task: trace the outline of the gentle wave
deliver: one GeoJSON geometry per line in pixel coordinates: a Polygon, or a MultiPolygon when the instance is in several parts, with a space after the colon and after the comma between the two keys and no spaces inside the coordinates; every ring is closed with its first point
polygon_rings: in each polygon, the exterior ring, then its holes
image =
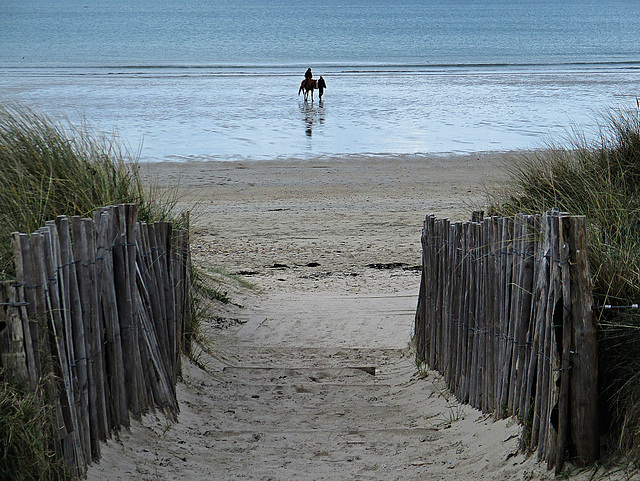
{"type": "MultiPolygon", "coordinates": [[[[613,60],[609,61],[541,62],[463,62],[441,63],[354,63],[350,64],[336,63],[314,63],[309,66],[316,69],[323,68],[355,73],[364,72],[376,72],[381,70],[400,71],[408,71],[442,69],[493,68],[569,68],[573,67],[602,68],[616,67],[623,68],[640,68],[640,60],[613,60]]],[[[27,71],[66,71],[89,70],[134,70],[138,69],[153,70],[219,70],[223,71],[232,70],[277,70],[306,69],[310,64],[172,64],[168,63],[156,65],[135,64],[129,65],[110,65],[98,66],[92,65],[58,66],[0,66],[2,70],[11,71],[16,70],[27,71]]]]}

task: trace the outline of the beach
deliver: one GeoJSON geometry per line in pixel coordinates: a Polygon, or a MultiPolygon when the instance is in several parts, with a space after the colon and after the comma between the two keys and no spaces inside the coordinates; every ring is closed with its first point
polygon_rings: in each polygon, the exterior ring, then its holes
{"type": "Polygon", "coordinates": [[[149,414],[103,447],[102,461],[91,468],[87,479],[284,480],[551,479],[545,469],[518,451],[519,426],[511,420],[500,422],[455,402],[436,373],[415,364],[410,344],[420,279],[422,225],[426,214],[468,221],[473,210],[486,208],[486,193],[505,184],[508,159],[525,151],[597,139],[611,109],[636,109],[640,61],[640,30],[629,19],[640,17],[640,3],[629,0],[510,2],[322,0],[312,8],[299,2],[229,1],[144,0],[99,2],[7,0],[0,5],[0,104],[31,109],[73,135],[96,138],[113,154],[137,161],[145,184],[168,200],[177,194],[176,210],[190,212],[191,254],[198,272],[223,301],[210,304],[192,361],[185,359],[178,393],[181,411],[178,424],[169,424],[160,413],[149,414]],[[308,67],[328,84],[322,100],[305,102],[297,89],[308,67]]]}
{"type": "Polygon", "coordinates": [[[518,451],[520,427],[513,419],[500,421],[455,401],[436,372],[416,366],[410,344],[420,278],[422,222],[427,213],[462,221],[486,204],[486,192],[506,182],[505,165],[516,153],[487,153],[459,156],[357,156],[299,161],[164,163],[141,164],[141,175],[161,193],[178,185],[178,208],[191,211],[193,263],[216,280],[232,302],[214,304],[200,330],[207,342],[195,350],[195,361],[184,361],[182,381],[178,383],[179,422],[171,425],[160,413],[149,414],[102,448],[102,461],[90,468],[88,479],[290,480],[553,479],[543,466],[518,451]]]}

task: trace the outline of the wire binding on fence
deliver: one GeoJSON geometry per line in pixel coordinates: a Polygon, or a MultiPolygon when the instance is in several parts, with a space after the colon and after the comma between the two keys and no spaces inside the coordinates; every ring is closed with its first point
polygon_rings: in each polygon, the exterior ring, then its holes
{"type": "Polygon", "coordinates": [[[622,305],[617,305],[605,304],[603,305],[596,305],[592,306],[593,311],[594,310],[602,310],[623,309],[636,309],[640,308],[640,304],[622,305]]]}

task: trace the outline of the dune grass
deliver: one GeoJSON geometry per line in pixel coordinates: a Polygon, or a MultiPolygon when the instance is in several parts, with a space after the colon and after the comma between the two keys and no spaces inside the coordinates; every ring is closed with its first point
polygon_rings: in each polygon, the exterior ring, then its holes
{"type": "Polygon", "coordinates": [[[70,124],[57,123],[22,106],[16,105],[0,106],[0,215],[0,278],[9,279],[14,276],[10,237],[12,231],[31,233],[59,215],[73,215],[90,216],[97,207],[123,203],[136,203],[140,205],[139,219],[147,221],[168,220],[172,206],[172,202],[158,202],[141,183],[137,173],[138,167],[129,152],[125,151],[112,139],[95,135],[87,130],[78,130],[70,124]]]}
{"type": "MultiPolygon", "coordinates": [[[[594,286],[594,305],[629,306],[640,303],[640,112],[636,109],[610,109],[602,118],[599,137],[594,141],[587,142],[583,135],[575,134],[565,147],[554,145],[538,152],[522,154],[509,165],[512,184],[503,192],[493,195],[493,213],[500,215],[512,215],[516,213],[539,213],[553,209],[586,216],[588,225],[589,256],[594,286]]],[[[610,310],[598,310],[599,332],[600,409],[603,428],[609,435],[611,452],[637,462],[640,458],[640,310],[622,308],[610,310]]]]}
{"type": "Polygon", "coordinates": [[[9,377],[0,372],[0,479],[20,481],[24,480],[57,481],[71,478],[63,461],[56,453],[52,440],[54,436],[51,419],[52,415],[50,407],[40,401],[42,394],[42,381],[36,393],[29,392],[17,384],[9,377]]]}

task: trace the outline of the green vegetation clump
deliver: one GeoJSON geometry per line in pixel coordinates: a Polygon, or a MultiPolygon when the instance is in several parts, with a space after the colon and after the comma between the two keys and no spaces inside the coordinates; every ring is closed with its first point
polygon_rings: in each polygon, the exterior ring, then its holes
{"type": "MultiPolygon", "coordinates": [[[[493,210],[497,215],[512,215],[516,213],[539,213],[554,209],[587,217],[590,264],[594,287],[594,305],[631,306],[640,302],[640,112],[635,109],[612,109],[603,118],[598,139],[588,143],[582,135],[575,135],[566,147],[553,146],[538,152],[523,154],[509,165],[513,182],[506,191],[494,197],[493,210]]],[[[609,434],[611,451],[634,461],[640,460],[640,309],[597,310],[599,334],[600,408],[603,430],[609,434]]]]}
{"type": "Polygon", "coordinates": [[[76,129],[70,125],[55,123],[46,117],[19,105],[0,106],[0,205],[0,279],[11,279],[15,276],[10,235],[15,231],[31,233],[59,215],[91,216],[95,208],[122,203],[136,203],[140,205],[139,218],[145,221],[167,220],[172,204],[155,202],[148,190],[144,189],[137,174],[137,163],[113,141],[107,138],[92,136],[90,132],[76,129]]]}
{"type": "Polygon", "coordinates": [[[20,481],[24,480],[57,481],[71,478],[61,457],[56,454],[54,444],[52,440],[54,435],[53,430],[51,407],[41,402],[43,382],[38,388],[36,393],[32,393],[18,385],[10,378],[0,371],[0,479],[20,481]]]}

